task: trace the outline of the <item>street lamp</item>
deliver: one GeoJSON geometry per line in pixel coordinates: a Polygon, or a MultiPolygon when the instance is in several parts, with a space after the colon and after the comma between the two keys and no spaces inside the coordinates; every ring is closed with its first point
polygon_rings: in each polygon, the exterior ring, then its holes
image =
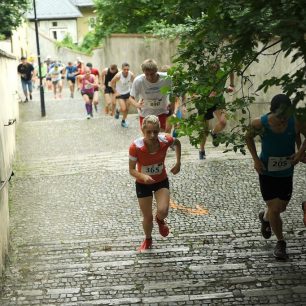
{"type": "Polygon", "coordinates": [[[46,116],[45,105],[44,91],[43,84],[43,80],[41,68],[40,49],[39,42],[38,23],[36,11],[36,2],[37,1],[33,0],[34,16],[35,27],[36,39],[37,50],[38,64],[39,71],[40,87],[40,93],[41,111],[41,116],[44,117],[46,116]]]}

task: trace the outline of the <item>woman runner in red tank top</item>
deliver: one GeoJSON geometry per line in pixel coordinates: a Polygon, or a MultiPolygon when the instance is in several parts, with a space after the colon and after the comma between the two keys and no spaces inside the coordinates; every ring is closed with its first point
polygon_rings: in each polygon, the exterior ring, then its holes
{"type": "Polygon", "coordinates": [[[168,214],[170,198],[169,183],[164,163],[167,151],[170,146],[174,146],[176,153],[176,164],[172,167],[171,172],[176,175],[180,170],[181,150],[180,140],[173,138],[170,134],[160,134],[160,123],[158,117],[154,115],[150,115],[145,117],[142,123],[142,131],[144,136],[135,140],[131,145],[129,149],[129,172],[136,180],[136,192],[139,204],[143,217],[143,227],[145,235],[145,239],[138,250],[141,252],[152,247],[152,236],[151,236],[153,225],[152,205],[153,201],[153,192],[157,205],[157,211],[155,219],[159,227],[160,234],[165,238],[169,233],[169,229],[165,220],[168,214]]]}

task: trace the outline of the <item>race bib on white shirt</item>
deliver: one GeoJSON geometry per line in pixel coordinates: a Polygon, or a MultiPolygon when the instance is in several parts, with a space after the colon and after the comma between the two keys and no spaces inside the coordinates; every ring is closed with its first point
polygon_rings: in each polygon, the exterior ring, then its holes
{"type": "Polygon", "coordinates": [[[160,109],[161,107],[162,100],[145,100],[145,104],[148,108],[153,109],[160,109]]]}
{"type": "Polygon", "coordinates": [[[290,157],[269,157],[268,164],[268,171],[271,172],[281,171],[289,169],[292,166],[290,161],[290,157]]]}
{"type": "Polygon", "coordinates": [[[85,89],[90,89],[94,86],[91,84],[86,84],[85,87],[85,89]]]}
{"type": "Polygon", "coordinates": [[[148,165],[146,166],[142,166],[141,171],[143,173],[151,176],[152,175],[160,175],[162,173],[163,167],[163,163],[159,163],[159,164],[148,165]]]}
{"type": "Polygon", "coordinates": [[[117,88],[117,89],[119,92],[124,94],[130,92],[130,89],[131,85],[130,81],[124,81],[126,82],[122,82],[120,88],[117,88]]]}

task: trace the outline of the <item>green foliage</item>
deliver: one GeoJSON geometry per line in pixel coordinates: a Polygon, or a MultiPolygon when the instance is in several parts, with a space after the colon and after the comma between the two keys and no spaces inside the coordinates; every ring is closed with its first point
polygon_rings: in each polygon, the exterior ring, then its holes
{"type": "MultiPolygon", "coordinates": [[[[168,71],[173,80],[173,90],[176,95],[182,96],[186,94],[189,98],[186,103],[189,113],[188,118],[179,120],[179,135],[188,135],[192,144],[197,145],[208,128],[203,123],[203,114],[217,101],[222,101],[222,96],[229,100],[224,87],[231,73],[237,74],[241,80],[241,84],[236,84],[236,90],[239,90],[238,98],[225,106],[228,118],[236,120],[237,124],[230,132],[219,137],[219,141],[227,146],[227,150],[231,150],[244,152],[244,134],[249,123],[251,116],[249,107],[255,101],[255,96],[267,91],[274,86],[279,86],[281,91],[291,97],[295,106],[305,97],[306,49],[305,37],[306,29],[306,11],[305,0],[238,0],[234,1],[218,0],[195,0],[191,1],[179,0],[120,0],[116,1],[106,0],[95,0],[98,18],[96,28],[97,37],[101,38],[113,33],[150,33],[161,37],[180,38],[180,44],[175,60],[175,65],[168,71]],[[258,63],[263,56],[270,56],[273,60],[270,69],[279,64],[279,60],[282,55],[289,58],[293,66],[297,67],[296,71],[277,76],[268,76],[255,92],[251,90],[253,83],[253,76],[249,74],[248,69],[253,63],[258,63]],[[213,99],[209,95],[213,91],[217,94],[213,99]],[[216,64],[221,65],[216,69],[212,69],[216,64]],[[243,117],[238,121],[238,114],[243,117]],[[276,52],[275,47],[280,47],[276,52]]],[[[301,118],[306,118],[306,108],[299,108],[295,113],[301,118]]]]}
{"type": "Polygon", "coordinates": [[[99,42],[96,38],[95,34],[92,32],[88,32],[90,33],[87,33],[82,42],[80,45],[73,43],[73,40],[70,34],[67,34],[62,41],[57,41],[56,44],[58,48],[63,47],[65,47],[73,50],[82,52],[87,54],[90,55],[93,49],[94,48],[98,46],[99,42]]]}
{"type": "Polygon", "coordinates": [[[94,48],[100,45],[100,39],[98,39],[94,32],[90,32],[88,33],[87,33],[82,42],[80,46],[80,49],[87,53],[91,53],[94,48]]]}
{"type": "Polygon", "coordinates": [[[13,30],[17,28],[21,23],[23,14],[27,11],[28,7],[29,7],[28,0],[13,0],[7,1],[1,0],[0,5],[0,18],[1,22],[0,33],[1,36],[6,38],[11,36],[13,30]]]}
{"type": "MultiPolygon", "coordinates": [[[[229,77],[230,73],[234,72],[241,77],[239,97],[234,102],[225,104],[228,118],[236,118],[238,112],[243,116],[229,133],[221,135],[218,140],[234,150],[244,152],[244,136],[251,116],[249,107],[254,101],[255,95],[260,94],[260,90],[268,91],[271,86],[281,86],[282,92],[292,97],[295,107],[299,101],[304,100],[306,80],[305,75],[306,45],[304,37],[306,30],[306,9],[304,0],[273,0],[269,1],[255,0],[249,0],[230,2],[222,0],[206,0],[205,5],[197,8],[203,12],[198,18],[185,18],[186,29],[182,34],[178,53],[175,59],[176,65],[170,72],[172,76],[174,85],[174,92],[179,95],[187,94],[190,98],[187,102],[187,107],[192,114],[189,118],[180,120],[180,135],[189,135],[191,143],[197,145],[202,137],[203,127],[197,122],[202,120],[202,116],[197,113],[203,113],[215,103],[209,96],[211,92],[215,90],[217,98],[221,98],[225,93],[225,82],[229,77]],[[250,92],[253,76],[248,74],[248,69],[251,64],[260,60],[260,56],[270,56],[274,61],[274,65],[278,65],[278,60],[281,53],[286,57],[291,56],[291,62],[297,67],[296,71],[268,78],[261,84],[256,92],[250,92]],[[279,46],[279,50],[271,52],[270,50],[275,46],[279,46]],[[216,69],[210,69],[217,63],[221,66],[216,69]]],[[[301,119],[305,108],[298,111],[301,119]]]]}
{"type": "Polygon", "coordinates": [[[75,49],[76,47],[76,46],[73,42],[72,38],[70,34],[66,34],[63,40],[61,41],[56,41],[57,48],[58,47],[66,47],[71,49],[75,49]]]}
{"type": "Polygon", "coordinates": [[[197,8],[203,6],[203,0],[195,0],[191,2],[180,0],[119,0],[115,1],[109,0],[95,0],[96,13],[98,17],[95,31],[100,38],[104,37],[112,33],[153,33],[158,30],[167,28],[167,26],[173,27],[173,25],[183,24],[185,17],[189,16],[194,17],[199,17],[202,11],[197,8]]]}
{"type": "Polygon", "coordinates": [[[147,34],[150,34],[158,36],[160,38],[175,39],[186,31],[185,27],[187,27],[183,24],[174,24],[170,25],[165,22],[164,20],[158,21],[153,20],[153,21],[145,26],[144,29],[147,34]]]}

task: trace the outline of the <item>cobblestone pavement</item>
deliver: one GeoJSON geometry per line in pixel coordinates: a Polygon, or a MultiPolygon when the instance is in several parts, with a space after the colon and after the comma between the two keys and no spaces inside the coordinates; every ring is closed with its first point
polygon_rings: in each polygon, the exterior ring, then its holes
{"type": "MultiPolygon", "coordinates": [[[[306,231],[302,221],[301,203],[306,184],[305,165],[298,165],[296,170],[294,196],[283,218],[288,245],[289,261],[277,262],[271,254],[276,241],[274,235],[269,241],[260,237],[258,213],[264,206],[250,156],[226,154],[208,144],[206,161],[199,161],[197,150],[191,147],[186,139],[182,139],[183,147],[182,170],[177,176],[170,175],[172,208],[168,218],[172,233],[167,239],[160,237],[155,225],[153,233],[153,249],[140,255],[136,251],[143,238],[140,214],[134,189],[134,182],[128,173],[128,146],[139,133],[137,115],[129,115],[129,129],[121,128],[119,120],[97,113],[92,120],[85,120],[84,107],[79,96],[74,99],[52,100],[51,93],[46,92],[46,118],[41,118],[37,92],[32,102],[20,104],[21,116],[17,139],[17,153],[10,193],[11,248],[6,272],[3,278],[0,305],[240,305],[306,305],[306,231]]],[[[174,152],[170,151],[167,165],[174,163],[174,152]]]]}

